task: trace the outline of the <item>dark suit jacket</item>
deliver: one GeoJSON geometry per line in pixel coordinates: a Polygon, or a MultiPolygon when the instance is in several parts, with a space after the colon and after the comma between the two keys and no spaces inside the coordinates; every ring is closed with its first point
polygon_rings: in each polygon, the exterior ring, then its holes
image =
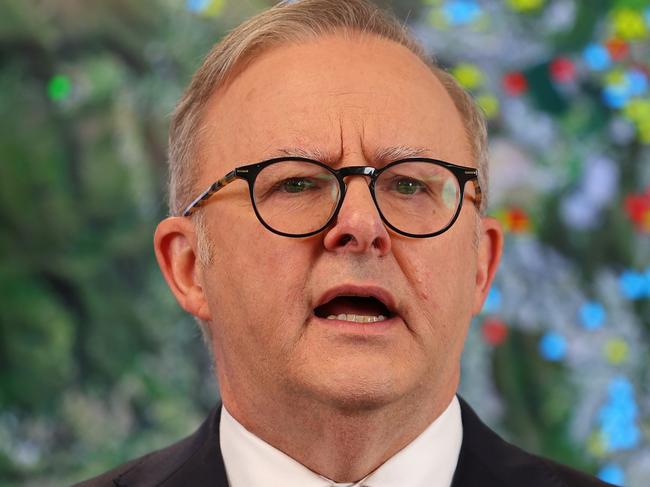
{"type": "MultiPolygon", "coordinates": [[[[599,487],[612,486],[585,474],[543,458],[532,455],[506,442],[484,424],[466,402],[460,399],[463,427],[463,439],[458,464],[451,487],[599,487]]],[[[220,407],[215,407],[208,418],[194,434],[166,448],[159,450],[127,463],[93,479],[80,483],[77,487],[152,487],[156,486],[173,487],[229,487],[220,449],[219,433],[220,407]]]]}

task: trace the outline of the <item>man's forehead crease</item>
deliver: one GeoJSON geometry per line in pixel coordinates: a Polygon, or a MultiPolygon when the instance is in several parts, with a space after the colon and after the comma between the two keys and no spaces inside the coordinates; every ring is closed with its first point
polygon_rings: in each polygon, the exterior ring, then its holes
{"type": "Polygon", "coordinates": [[[297,156],[317,160],[334,167],[344,163],[345,158],[360,151],[365,162],[359,163],[382,166],[396,160],[411,157],[418,157],[431,156],[433,153],[431,149],[421,146],[414,146],[407,144],[390,144],[372,143],[368,140],[366,127],[362,120],[356,121],[357,129],[351,132],[356,132],[356,141],[350,140],[350,134],[345,130],[343,120],[331,120],[334,133],[324,134],[320,141],[312,136],[300,136],[294,137],[290,144],[273,149],[272,143],[267,148],[268,158],[275,157],[286,157],[297,156]],[[329,139],[330,143],[324,142],[329,139]]]}
{"type": "MultiPolygon", "coordinates": [[[[346,156],[355,150],[343,146],[343,144],[333,149],[309,140],[301,138],[285,145],[271,142],[257,156],[251,155],[247,160],[230,160],[230,164],[246,164],[279,157],[302,157],[319,161],[334,167],[343,163],[346,156]]],[[[371,148],[364,142],[362,133],[359,142],[365,163],[372,165],[381,166],[400,159],[415,157],[436,157],[435,151],[429,147],[405,144],[387,145],[371,148]]],[[[242,134],[250,143],[253,139],[242,134]]]]}
{"type": "MultiPolygon", "coordinates": [[[[415,157],[432,157],[433,153],[431,149],[423,147],[413,147],[405,145],[399,145],[395,146],[390,146],[380,147],[372,151],[364,150],[364,159],[368,164],[381,166],[400,159],[415,157]]],[[[297,156],[317,160],[332,166],[339,165],[342,161],[344,155],[340,152],[334,152],[314,147],[295,145],[297,146],[287,146],[279,148],[269,153],[270,157],[288,157],[297,156]]]]}

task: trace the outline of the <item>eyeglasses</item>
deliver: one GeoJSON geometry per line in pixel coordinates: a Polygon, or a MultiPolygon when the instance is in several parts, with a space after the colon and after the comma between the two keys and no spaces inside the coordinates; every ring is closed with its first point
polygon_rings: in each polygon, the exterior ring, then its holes
{"type": "Polygon", "coordinates": [[[395,232],[409,237],[420,238],[432,237],[443,233],[452,226],[460,214],[466,182],[471,181],[475,188],[474,204],[479,210],[481,201],[481,191],[478,180],[478,170],[434,159],[424,158],[410,158],[398,160],[379,169],[367,166],[350,166],[336,170],[318,161],[300,157],[282,157],[236,168],[214,183],[197,197],[183,212],[182,216],[190,216],[206,203],[218,191],[236,179],[242,179],[248,182],[250,197],[257,218],[270,232],[289,237],[308,237],[323,231],[335,220],[345,198],[346,186],[344,179],[349,176],[362,176],[370,178],[369,189],[382,221],[395,232]]]}

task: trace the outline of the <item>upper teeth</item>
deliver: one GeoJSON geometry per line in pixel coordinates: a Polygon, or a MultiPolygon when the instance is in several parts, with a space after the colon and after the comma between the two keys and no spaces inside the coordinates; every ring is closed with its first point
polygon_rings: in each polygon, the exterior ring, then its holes
{"type": "Polygon", "coordinates": [[[375,316],[371,316],[351,314],[341,314],[337,315],[329,315],[326,319],[333,320],[338,319],[338,320],[354,322],[361,323],[368,323],[381,321],[386,320],[386,317],[382,315],[375,316]]]}

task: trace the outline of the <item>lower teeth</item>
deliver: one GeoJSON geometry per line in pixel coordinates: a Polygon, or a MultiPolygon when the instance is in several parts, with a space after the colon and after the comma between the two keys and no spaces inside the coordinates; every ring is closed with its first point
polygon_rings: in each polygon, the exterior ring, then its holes
{"type": "Polygon", "coordinates": [[[331,315],[327,316],[327,320],[335,320],[337,319],[343,321],[362,323],[372,323],[386,320],[387,318],[382,315],[374,316],[370,316],[350,314],[340,314],[338,315],[331,315]]]}

